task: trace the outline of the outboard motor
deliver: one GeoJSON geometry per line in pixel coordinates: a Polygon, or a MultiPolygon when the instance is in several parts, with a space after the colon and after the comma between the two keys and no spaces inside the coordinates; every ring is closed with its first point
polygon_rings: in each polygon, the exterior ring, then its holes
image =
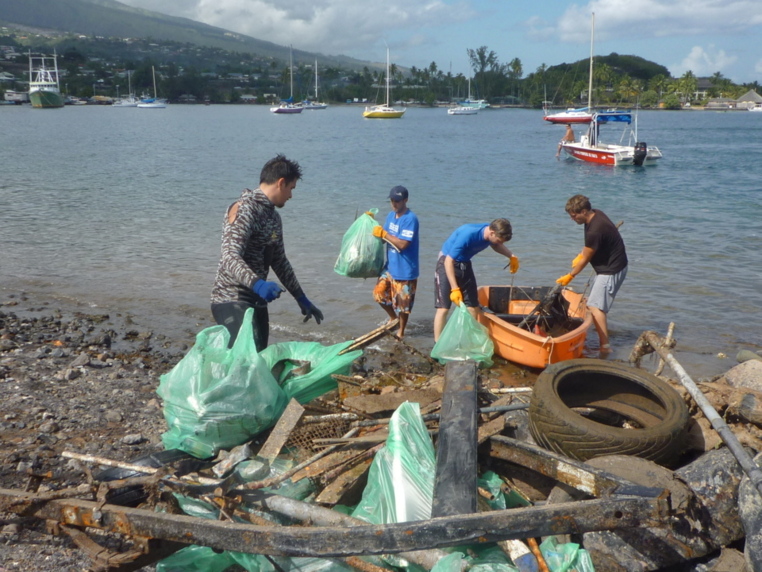
{"type": "Polygon", "coordinates": [[[636,142],[634,148],[633,164],[637,166],[642,166],[647,156],[647,146],[646,142],[636,142]]]}

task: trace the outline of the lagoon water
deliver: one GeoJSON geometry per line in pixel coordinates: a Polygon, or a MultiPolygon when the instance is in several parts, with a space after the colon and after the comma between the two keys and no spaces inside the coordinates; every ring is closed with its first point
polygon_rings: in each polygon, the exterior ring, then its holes
{"type": "MultiPolygon", "coordinates": [[[[543,123],[540,110],[485,110],[474,116],[448,116],[444,109],[410,108],[401,120],[365,120],[359,107],[340,105],[296,115],[272,115],[265,106],[170,106],[166,110],[80,106],[48,111],[14,106],[0,107],[0,302],[23,290],[31,300],[45,298],[90,312],[127,312],[138,326],[186,339],[212,323],[208,299],[218,259],[222,214],[244,187],[256,186],[261,165],[278,152],[301,162],[305,175],[282,212],[288,254],[307,295],[327,316],[323,325],[303,324],[296,304],[287,294],[270,306],[274,340],[311,339],[332,343],[360,336],[382,323],[385,315],[371,299],[372,281],[345,278],[332,272],[342,236],[357,214],[374,207],[385,217],[389,188],[402,183],[411,191],[410,206],[421,222],[421,275],[418,295],[408,331],[408,342],[424,350],[432,347],[433,273],[438,249],[459,224],[508,217],[515,234],[509,245],[521,259],[521,269],[513,279],[504,268],[505,259],[488,250],[474,259],[479,284],[552,285],[582,248],[583,232],[564,212],[565,201],[580,192],[622,226],[630,263],[628,277],[609,317],[615,358],[625,359],[643,329],[666,333],[669,322],[676,322],[676,356],[691,374],[703,378],[731,368],[740,349],[762,350],[762,115],[745,112],[667,111],[639,113],[640,139],[658,146],[665,156],[660,165],[646,168],[596,166],[553,157],[564,128],[543,123]]],[[[591,331],[588,348],[593,356],[598,337],[591,331]]],[[[584,290],[587,271],[571,285],[584,290]]]]}

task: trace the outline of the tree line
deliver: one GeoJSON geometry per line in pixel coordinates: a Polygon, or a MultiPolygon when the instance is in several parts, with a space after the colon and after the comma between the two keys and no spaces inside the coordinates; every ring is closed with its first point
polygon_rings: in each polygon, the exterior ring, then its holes
{"type": "MultiPolygon", "coordinates": [[[[174,42],[143,41],[131,44],[127,54],[123,39],[67,38],[55,46],[59,54],[59,66],[66,72],[61,85],[68,94],[83,97],[98,95],[116,96],[127,92],[127,71],[135,93],[152,93],[152,67],[156,68],[159,94],[173,101],[186,94],[214,102],[236,102],[249,93],[262,103],[269,103],[264,94],[288,98],[291,72],[287,61],[174,42]]],[[[472,97],[503,105],[574,107],[587,105],[589,59],[552,66],[543,65],[525,75],[521,59],[515,56],[504,63],[494,50],[481,46],[466,50],[470,67],[470,75],[446,73],[434,62],[425,67],[412,66],[408,71],[395,64],[389,67],[394,99],[433,105],[439,102],[455,102],[466,98],[470,89],[472,97]]],[[[595,105],[606,106],[680,107],[686,103],[696,103],[698,79],[690,70],[678,78],[671,77],[667,68],[639,57],[613,54],[595,57],[592,100],[595,105]]],[[[319,68],[320,98],[333,102],[383,99],[387,70],[367,66],[360,70],[349,70],[330,65],[319,68]]],[[[737,98],[750,89],[760,90],[757,82],[737,85],[717,71],[710,79],[709,97],[737,98]]],[[[296,99],[314,96],[314,62],[296,62],[293,71],[296,99]]],[[[0,37],[0,45],[16,45],[25,51],[52,51],[54,46],[24,44],[14,37],[0,37]]],[[[21,71],[26,64],[25,54],[16,67],[21,71]]],[[[0,63],[0,70],[8,68],[10,63],[0,63]]]]}

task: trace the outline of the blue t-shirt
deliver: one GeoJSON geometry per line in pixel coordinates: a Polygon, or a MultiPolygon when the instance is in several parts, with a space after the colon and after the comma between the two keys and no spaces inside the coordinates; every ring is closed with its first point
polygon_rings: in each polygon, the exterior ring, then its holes
{"type": "Polygon", "coordinates": [[[491,244],[488,240],[484,238],[484,229],[490,225],[486,223],[475,223],[463,225],[455,230],[445,242],[442,248],[442,254],[449,256],[459,262],[468,262],[477,254],[487,248],[491,244]]]}
{"type": "Polygon", "coordinates": [[[394,280],[413,280],[418,278],[419,274],[419,223],[416,215],[410,209],[397,219],[395,211],[389,212],[383,227],[391,235],[411,243],[399,253],[393,246],[387,244],[387,269],[394,280]]]}

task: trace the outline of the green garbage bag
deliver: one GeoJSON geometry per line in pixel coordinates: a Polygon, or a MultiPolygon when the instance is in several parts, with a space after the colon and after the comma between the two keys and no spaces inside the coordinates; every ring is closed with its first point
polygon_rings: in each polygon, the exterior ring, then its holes
{"type": "Polygon", "coordinates": [[[432,349],[431,356],[443,364],[448,361],[472,360],[480,363],[485,367],[490,367],[492,363],[492,356],[494,352],[494,345],[488,334],[487,329],[473,318],[464,304],[459,304],[446,324],[438,340],[432,349]]]}
{"type": "MultiPolygon", "coordinates": [[[[366,212],[359,216],[352,224],[343,236],[340,252],[333,270],[340,275],[352,278],[365,278],[378,277],[383,269],[385,258],[384,242],[372,235],[373,228],[380,225],[374,218],[366,212]]],[[[379,209],[372,209],[368,212],[376,214],[379,209]]]]}
{"type": "Polygon", "coordinates": [[[171,371],[161,376],[157,392],[164,401],[164,415],[170,429],[161,436],[166,449],[178,448],[200,458],[212,457],[221,449],[227,449],[240,445],[274,424],[283,412],[288,402],[286,394],[273,377],[267,364],[256,351],[252,333],[253,309],[248,309],[245,315],[242,327],[232,348],[228,349],[229,334],[225,326],[213,326],[198,333],[193,347],[171,371]]]}
{"type": "MultiPolygon", "coordinates": [[[[269,556],[231,551],[215,553],[209,548],[192,545],[159,562],[157,566],[157,572],[221,572],[235,564],[250,572],[353,572],[352,568],[340,561],[334,559],[322,558],[269,556]]],[[[219,520],[219,508],[211,503],[177,494],[173,494],[183,512],[191,517],[219,520]]],[[[242,523],[247,521],[237,516],[233,516],[234,522],[242,523]]],[[[247,506],[243,505],[244,510],[251,510],[247,506]]],[[[272,518],[277,523],[277,518],[272,518]]]]}
{"type": "Polygon", "coordinates": [[[540,544],[540,550],[551,572],[595,572],[594,566],[592,560],[588,551],[582,548],[576,543],[571,543],[559,544],[555,536],[550,536],[540,544]]]}
{"type": "Polygon", "coordinates": [[[376,454],[369,470],[368,480],[360,502],[351,515],[372,524],[383,524],[423,520],[431,518],[436,465],[433,443],[421,416],[419,404],[406,402],[399,406],[392,416],[389,425],[389,434],[385,446],[376,454]]]}
{"type": "Polygon", "coordinates": [[[349,373],[352,362],[362,354],[362,349],[339,355],[341,351],[353,343],[349,341],[329,346],[324,346],[317,342],[286,342],[274,344],[264,349],[260,354],[271,370],[280,362],[284,362],[287,366],[280,369],[279,382],[288,399],[294,398],[303,404],[337,388],[337,382],[330,376],[334,374],[345,375],[349,373]],[[304,368],[309,371],[300,375],[293,375],[304,368]],[[298,367],[306,361],[307,368],[298,367]]]}

